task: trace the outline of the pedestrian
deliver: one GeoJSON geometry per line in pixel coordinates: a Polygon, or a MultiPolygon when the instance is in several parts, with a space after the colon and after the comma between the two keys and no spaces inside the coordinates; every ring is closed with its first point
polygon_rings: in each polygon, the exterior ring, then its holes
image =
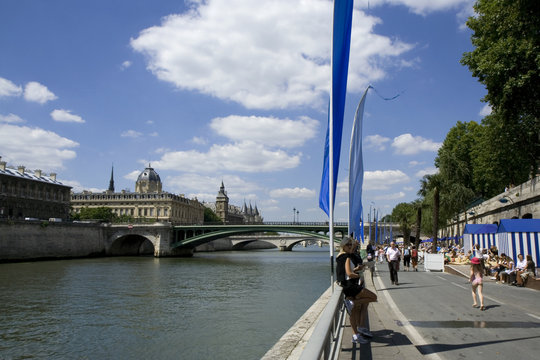
{"type": "Polygon", "coordinates": [[[478,304],[477,297],[479,298],[480,302],[480,310],[483,311],[485,310],[484,304],[483,289],[483,271],[481,261],[478,257],[474,257],[471,259],[470,278],[470,282],[472,287],[473,307],[478,308],[478,304]],[[476,295],[478,291],[478,296],[476,295]]]}
{"type": "Polygon", "coordinates": [[[386,251],[386,256],[390,272],[390,277],[392,284],[399,285],[398,278],[398,273],[399,265],[401,254],[400,250],[397,248],[395,242],[392,241],[389,248],[386,251]]]}
{"type": "Polygon", "coordinates": [[[366,257],[367,261],[366,262],[366,266],[369,268],[372,282],[374,284],[373,280],[375,267],[376,251],[376,247],[374,247],[374,246],[371,241],[370,241],[367,246],[366,251],[367,256],[366,257]]]}
{"type": "Polygon", "coordinates": [[[408,246],[406,247],[404,247],[403,253],[404,269],[405,271],[409,271],[410,264],[411,260],[411,254],[410,247],[408,246]]]}
{"type": "Polygon", "coordinates": [[[418,252],[416,248],[416,246],[412,246],[411,255],[411,260],[413,269],[417,272],[418,258],[418,252]]]}
{"type": "Polygon", "coordinates": [[[377,300],[377,295],[364,287],[364,283],[357,272],[363,269],[364,265],[354,266],[352,259],[352,255],[354,247],[352,238],[346,237],[341,241],[341,250],[336,259],[336,275],[339,285],[343,287],[343,292],[345,296],[345,303],[350,314],[350,321],[353,334],[352,341],[356,343],[364,344],[369,342],[369,338],[373,336],[366,326],[367,320],[367,311],[369,303],[377,300]]]}

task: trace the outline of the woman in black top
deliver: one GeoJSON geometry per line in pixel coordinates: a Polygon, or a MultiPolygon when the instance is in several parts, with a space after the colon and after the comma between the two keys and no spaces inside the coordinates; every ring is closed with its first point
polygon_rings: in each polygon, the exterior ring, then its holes
{"type": "Polygon", "coordinates": [[[352,260],[353,256],[354,248],[353,240],[349,238],[344,238],[341,243],[341,250],[336,259],[337,266],[336,269],[337,281],[343,288],[343,292],[347,301],[352,302],[352,307],[350,315],[350,320],[353,333],[353,342],[362,343],[367,343],[366,337],[372,337],[372,335],[365,326],[367,315],[367,309],[369,302],[377,301],[377,296],[372,292],[364,288],[363,281],[360,281],[360,275],[356,272],[362,270],[365,265],[359,265],[355,267],[352,260]]]}

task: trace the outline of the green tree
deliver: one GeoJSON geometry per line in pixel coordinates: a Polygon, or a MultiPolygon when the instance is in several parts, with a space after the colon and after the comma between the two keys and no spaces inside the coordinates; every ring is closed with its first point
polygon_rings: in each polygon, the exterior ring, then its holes
{"type": "Polygon", "coordinates": [[[404,244],[410,244],[410,236],[413,224],[414,226],[416,219],[415,217],[416,213],[415,206],[411,203],[399,203],[393,208],[391,216],[392,220],[398,223],[403,234],[404,240],[404,244]]]}
{"type": "MultiPolygon", "coordinates": [[[[537,173],[540,154],[540,47],[540,6],[538,0],[478,0],[474,6],[476,16],[468,18],[467,25],[473,32],[471,40],[475,47],[473,51],[464,53],[460,63],[469,67],[472,74],[487,88],[487,94],[484,99],[491,105],[496,116],[496,124],[485,123],[496,126],[486,141],[501,140],[497,143],[502,144],[504,139],[509,147],[513,147],[513,153],[524,153],[527,160],[525,164],[531,177],[537,173]]],[[[509,177],[519,178],[521,171],[509,177]]]]}
{"type": "Polygon", "coordinates": [[[85,207],[80,210],[79,215],[79,220],[99,220],[108,222],[112,222],[116,218],[116,214],[113,213],[111,208],[106,207],[102,207],[92,208],[85,207]]]}
{"type": "Polygon", "coordinates": [[[518,184],[526,181],[530,173],[530,164],[535,162],[530,157],[539,145],[532,140],[539,135],[531,133],[536,129],[530,116],[522,118],[528,123],[523,125],[510,123],[506,123],[500,114],[491,114],[482,121],[484,125],[473,150],[472,162],[474,171],[474,187],[479,195],[488,198],[500,193],[510,184],[518,184]]]}
{"type": "Polygon", "coordinates": [[[204,222],[205,224],[212,223],[217,223],[221,224],[222,223],[221,218],[220,218],[209,208],[205,207],[204,212],[204,222]]]}

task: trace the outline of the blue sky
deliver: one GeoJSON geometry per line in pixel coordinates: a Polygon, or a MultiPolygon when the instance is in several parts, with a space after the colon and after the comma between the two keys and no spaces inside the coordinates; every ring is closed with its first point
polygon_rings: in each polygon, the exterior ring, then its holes
{"type": "MultiPolygon", "coordinates": [[[[332,2],[324,0],[199,0],[185,1],[101,0],[87,1],[51,0],[0,1],[0,156],[11,166],[25,165],[28,169],[58,173],[58,179],[76,190],[104,191],[108,186],[111,168],[114,163],[116,190],[134,190],[136,177],[150,163],[161,176],[164,190],[213,203],[223,179],[232,204],[241,206],[245,201],[258,207],[267,221],[293,221],[293,208],[297,209],[300,221],[327,221],[318,203],[327,115],[332,2]]],[[[401,96],[388,102],[371,90],[366,101],[364,123],[364,208],[377,207],[382,215],[390,212],[397,203],[416,200],[421,176],[435,171],[433,160],[448,130],[459,121],[479,121],[490,111],[481,100],[486,90],[459,62],[463,52],[473,50],[465,20],[472,14],[472,0],[356,0],[354,13],[348,88],[335,221],[347,220],[347,165],[349,138],[355,109],[365,87],[371,83],[382,97],[401,96]]]]}

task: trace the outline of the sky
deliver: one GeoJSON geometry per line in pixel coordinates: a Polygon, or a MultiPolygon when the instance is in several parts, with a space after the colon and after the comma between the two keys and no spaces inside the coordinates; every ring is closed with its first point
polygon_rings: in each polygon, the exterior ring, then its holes
{"type": "MultiPolygon", "coordinates": [[[[223,180],[231,205],[256,205],[266,221],[328,221],[327,215],[318,207],[329,97],[332,2],[325,0],[158,0],[104,0],[82,1],[60,0],[10,0],[0,2],[0,157],[11,166],[57,173],[58,180],[78,191],[100,192],[107,189],[113,165],[116,192],[125,189],[134,191],[136,178],[149,164],[158,172],[164,185],[162,190],[213,203],[223,180]]],[[[380,215],[390,214],[396,203],[415,201],[422,176],[435,173],[434,160],[447,133],[457,122],[480,121],[491,110],[482,100],[487,91],[459,61],[464,52],[473,50],[465,20],[473,15],[472,0],[356,0],[354,7],[347,96],[334,221],[347,221],[348,208],[347,180],[350,136],[356,106],[368,84],[373,86],[366,99],[363,128],[364,184],[363,203],[366,220],[369,208],[377,209],[380,215]]]]}

